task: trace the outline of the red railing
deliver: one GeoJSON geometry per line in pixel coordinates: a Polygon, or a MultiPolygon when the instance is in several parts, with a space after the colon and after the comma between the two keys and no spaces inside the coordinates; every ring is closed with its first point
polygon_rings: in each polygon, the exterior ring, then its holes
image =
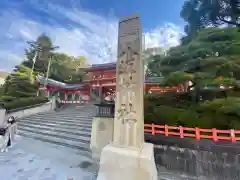
{"type": "Polygon", "coordinates": [[[217,130],[216,128],[210,129],[195,128],[191,128],[179,126],[158,125],[152,124],[145,124],[144,132],[147,133],[151,133],[152,135],[161,134],[167,136],[179,136],[180,138],[189,137],[197,139],[195,140],[206,139],[210,139],[214,141],[223,140],[229,140],[233,142],[240,141],[240,130],[232,130],[234,129],[228,130],[217,130]]]}

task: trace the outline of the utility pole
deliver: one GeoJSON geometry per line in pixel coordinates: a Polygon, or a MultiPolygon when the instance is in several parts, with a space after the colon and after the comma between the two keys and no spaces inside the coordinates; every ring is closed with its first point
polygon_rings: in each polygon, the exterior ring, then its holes
{"type": "MultiPolygon", "coordinates": [[[[52,56],[51,52],[50,52],[50,56],[48,64],[47,72],[44,84],[44,90],[46,90],[47,83],[49,75],[52,58],[52,56]]],[[[55,50],[56,49],[60,47],[58,46],[54,46],[56,47],[50,47],[50,51],[51,51],[55,50]]]]}
{"type": "Polygon", "coordinates": [[[143,44],[142,42],[143,47],[144,48],[142,48],[144,53],[145,49],[145,33],[144,35],[143,33],[142,38],[143,44]]]}
{"type": "Polygon", "coordinates": [[[32,77],[35,65],[36,60],[38,55],[38,51],[36,50],[34,57],[32,61],[33,61],[33,63],[31,71],[31,77],[32,77]]]}
{"type": "Polygon", "coordinates": [[[32,60],[33,62],[31,72],[31,78],[32,76],[34,71],[35,65],[38,55],[41,50],[41,47],[38,45],[37,44],[35,41],[27,41],[28,44],[34,49],[35,49],[35,54],[32,60]]]}

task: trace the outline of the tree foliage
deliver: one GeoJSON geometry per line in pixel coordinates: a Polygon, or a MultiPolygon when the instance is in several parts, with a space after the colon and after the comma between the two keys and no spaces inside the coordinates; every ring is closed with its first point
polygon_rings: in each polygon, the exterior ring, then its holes
{"type": "Polygon", "coordinates": [[[49,74],[49,78],[52,78],[58,81],[70,83],[78,83],[82,82],[83,72],[78,69],[84,67],[85,67],[87,63],[86,59],[82,56],[76,57],[69,56],[66,54],[53,52],[53,44],[50,38],[44,34],[41,34],[35,42],[29,43],[30,47],[25,50],[26,60],[19,65],[15,67],[15,69],[7,79],[5,84],[3,88],[4,96],[21,97],[30,97],[36,95],[37,88],[37,83],[35,80],[35,75],[40,74],[46,76],[47,68],[50,61],[50,65],[51,63],[49,74]],[[34,59],[35,55],[37,50],[38,51],[37,55],[35,60],[36,60],[33,67],[34,59]]]}
{"type": "Polygon", "coordinates": [[[240,80],[239,67],[240,63],[239,59],[240,53],[239,49],[240,47],[240,35],[236,28],[226,28],[222,29],[214,28],[210,28],[202,30],[198,34],[198,35],[187,44],[181,45],[170,49],[168,56],[164,58],[161,62],[160,69],[164,75],[168,75],[170,73],[175,71],[179,71],[194,74],[198,73],[212,78],[218,76],[233,77],[240,80]]]}
{"type": "Polygon", "coordinates": [[[196,34],[200,29],[207,27],[214,26],[218,26],[226,24],[240,27],[240,2],[237,0],[186,0],[182,8],[181,15],[181,17],[188,23],[186,27],[185,26],[185,31],[188,35],[192,36],[196,34]]]}
{"type": "Polygon", "coordinates": [[[168,55],[157,59],[148,67],[151,67],[151,71],[161,74],[165,77],[163,83],[168,86],[175,86],[181,84],[189,80],[194,84],[190,87],[195,90],[192,92],[197,93],[197,91],[206,87],[206,86],[213,85],[237,86],[237,81],[240,80],[240,34],[237,28],[225,28],[221,29],[215,28],[208,28],[202,30],[190,41],[186,44],[182,44],[169,50],[168,55]],[[216,78],[218,77],[224,77],[222,78],[216,78]]]}
{"type": "Polygon", "coordinates": [[[168,52],[167,56],[157,59],[152,66],[152,71],[157,71],[164,76],[164,82],[160,85],[174,86],[185,83],[189,79],[193,84],[187,89],[187,92],[174,94],[164,93],[158,96],[149,99],[149,97],[145,99],[145,122],[150,123],[152,122],[160,124],[181,125],[191,127],[214,128],[223,129],[240,128],[239,100],[240,90],[239,92],[240,69],[240,34],[237,27],[230,27],[226,28],[206,28],[199,31],[193,38],[189,38],[188,42],[172,48],[168,52]],[[227,89],[220,89],[222,85],[227,89]]]}
{"type": "MultiPolygon", "coordinates": [[[[189,93],[175,93],[169,94],[169,93],[158,95],[150,95],[153,97],[145,96],[145,102],[144,106],[145,112],[145,123],[166,124],[176,126],[195,127],[206,128],[229,129],[240,129],[240,115],[239,111],[240,105],[240,99],[235,97],[220,98],[223,96],[221,95],[218,99],[206,100],[201,102],[197,105],[193,105],[190,99],[189,93]]],[[[215,90],[214,94],[216,95],[217,93],[215,90]]],[[[218,94],[219,96],[221,92],[220,90],[218,94]]]]}
{"type": "Polygon", "coordinates": [[[8,96],[16,98],[27,97],[32,97],[36,96],[37,88],[38,90],[38,85],[35,81],[34,77],[31,74],[31,69],[23,65],[18,65],[20,66],[16,66],[15,70],[8,76],[4,85],[4,96],[8,96]]]}
{"type": "Polygon", "coordinates": [[[26,49],[25,50],[26,61],[23,62],[23,65],[28,66],[26,67],[32,68],[33,66],[34,60],[35,58],[34,71],[36,72],[43,73],[41,74],[46,74],[50,56],[53,54],[53,46],[52,42],[50,38],[44,34],[43,34],[39,36],[35,42],[28,43],[30,44],[30,47],[26,49]],[[36,52],[37,52],[37,55],[35,59],[36,52]]]}
{"type": "Polygon", "coordinates": [[[4,86],[2,85],[0,85],[0,98],[4,93],[4,86]]]}
{"type": "Polygon", "coordinates": [[[164,57],[163,55],[155,55],[151,57],[149,59],[151,58],[151,61],[148,62],[147,68],[147,72],[146,72],[148,76],[152,77],[153,76],[159,76],[157,77],[161,76],[161,72],[159,71],[161,63],[161,62],[164,57]]]}
{"type": "Polygon", "coordinates": [[[66,54],[62,53],[53,52],[53,44],[50,38],[44,34],[40,35],[35,42],[31,43],[29,48],[25,50],[26,58],[26,62],[25,60],[22,64],[27,67],[32,69],[33,65],[33,61],[36,54],[36,51],[38,51],[38,56],[37,54],[35,65],[34,63],[34,72],[46,76],[49,61],[51,60],[50,65],[51,63],[49,74],[49,78],[55,79],[55,80],[67,83],[81,83],[83,78],[83,72],[78,68],[82,68],[87,66],[87,61],[85,57],[81,56],[77,57],[73,57],[66,54]]]}
{"type": "Polygon", "coordinates": [[[79,70],[79,68],[83,68],[86,67],[86,60],[84,57],[80,57],[76,58],[71,56],[69,56],[63,53],[54,53],[51,66],[50,73],[50,78],[52,78],[59,81],[72,84],[76,84],[81,83],[83,79],[83,75],[84,75],[82,70],[79,70]]]}

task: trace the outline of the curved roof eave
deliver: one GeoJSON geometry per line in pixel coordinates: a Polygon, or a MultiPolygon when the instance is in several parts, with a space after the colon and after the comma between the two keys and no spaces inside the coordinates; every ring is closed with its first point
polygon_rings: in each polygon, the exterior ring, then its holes
{"type": "MultiPolygon", "coordinates": [[[[48,85],[52,85],[60,88],[67,89],[76,89],[81,88],[85,86],[84,84],[68,84],[64,83],[48,78],[48,82],[47,83],[48,85]]],[[[38,75],[37,76],[37,80],[38,80],[40,84],[44,84],[46,79],[45,77],[38,75]]]]}
{"type": "Polygon", "coordinates": [[[113,63],[98,64],[91,64],[93,65],[87,68],[85,68],[85,71],[89,72],[99,70],[103,70],[116,69],[116,62],[111,62],[113,63]]]}
{"type": "MultiPolygon", "coordinates": [[[[87,84],[68,84],[57,81],[49,78],[47,84],[50,85],[57,87],[61,89],[78,89],[82,88],[87,84]]],[[[145,79],[145,83],[152,84],[157,84],[162,82],[163,78],[164,77],[147,77],[149,78],[145,79]]],[[[38,80],[40,84],[44,84],[46,78],[42,76],[38,75],[37,76],[37,80],[38,80]]]]}

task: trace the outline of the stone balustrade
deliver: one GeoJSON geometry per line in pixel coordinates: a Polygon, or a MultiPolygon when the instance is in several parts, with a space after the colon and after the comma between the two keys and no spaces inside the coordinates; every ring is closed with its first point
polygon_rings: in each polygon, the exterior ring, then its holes
{"type": "Polygon", "coordinates": [[[23,108],[19,108],[8,111],[1,106],[0,111],[0,134],[2,140],[4,140],[0,142],[0,147],[6,146],[5,145],[4,143],[9,142],[11,143],[12,139],[13,141],[17,132],[17,119],[19,119],[32,115],[39,113],[44,112],[50,111],[56,108],[56,101],[54,100],[51,101],[46,103],[29,106],[23,108]]]}
{"type": "Polygon", "coordinates": [[[4,108],[0,109],[0,125],[1,125],[5,124],[7,119],[12,116],[13,117],[16,119],[21,119],[21,118],[36,114],[38,113],[50,111],[56,108],[56,103],[55,101],[51,101],[46,103],[34,105],[33,106],[29,106],[21,108],[14,109],[9,111],[6,111],[4,108]]]}
{"type": "Polygon", "coordinates": [[[53,109],[52,104],[52,102],[47,102],[47,103],[35,105],[36,106],[30,106],[23,108],[15,109],[8,111],[6,117],[8,117],[12,116],[16,118],[17,119],[18,119],[28,116],[33,115],[38,113],[43,112],[49,111],[53,109]]]}

